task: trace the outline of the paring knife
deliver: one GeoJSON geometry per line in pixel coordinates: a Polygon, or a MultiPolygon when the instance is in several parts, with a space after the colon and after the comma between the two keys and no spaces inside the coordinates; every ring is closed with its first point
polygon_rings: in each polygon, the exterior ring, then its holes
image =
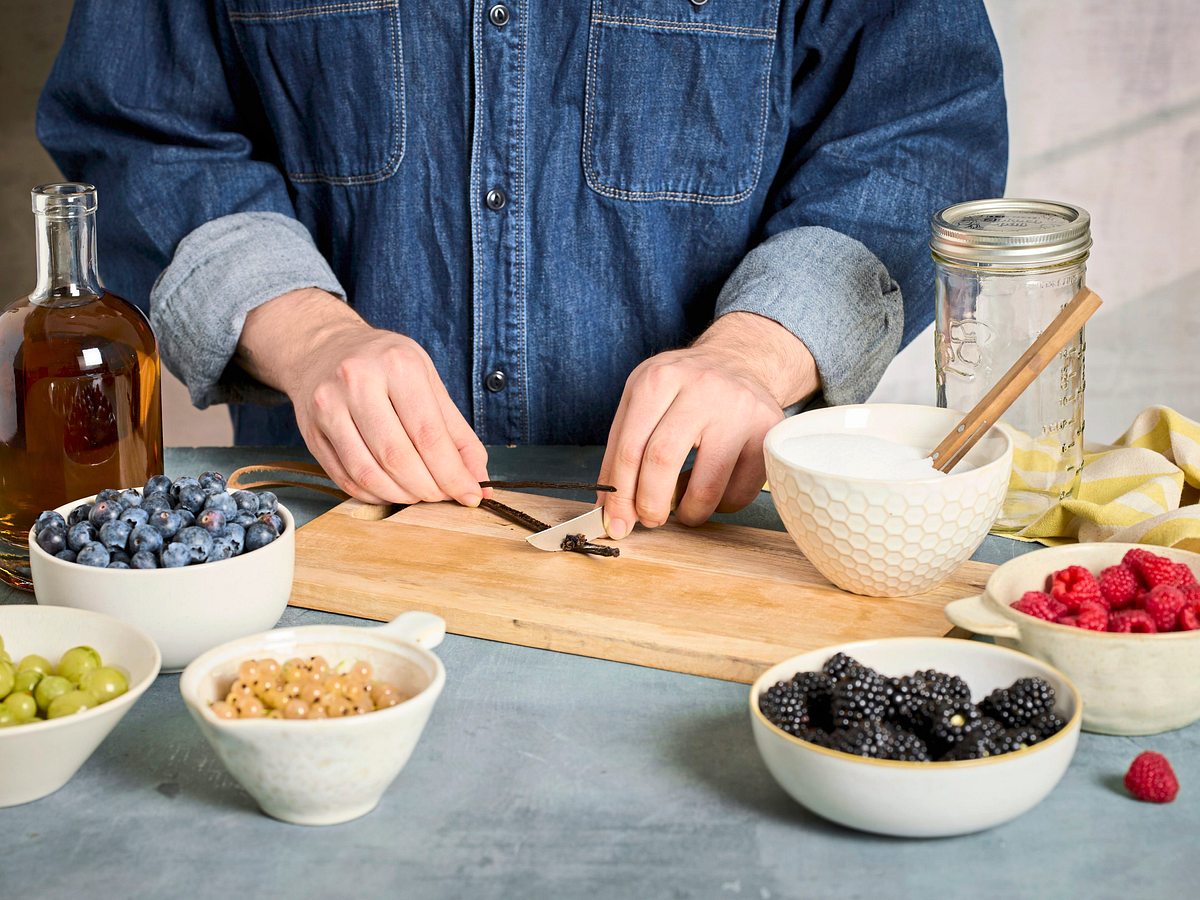
{"type": "Polygon", "coordinates": [[[564,522],[528,536],[525,541],[543,551],[561,551],[564,538],[570,535],[583,534],[588,542],[608,536],[604,527],[602,508],[596,507],[588,512],[564,522]]]}

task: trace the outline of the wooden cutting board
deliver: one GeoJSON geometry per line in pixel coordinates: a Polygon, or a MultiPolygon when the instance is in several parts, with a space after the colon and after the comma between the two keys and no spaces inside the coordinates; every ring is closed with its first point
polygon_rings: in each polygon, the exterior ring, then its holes
{"type": "MultiPolygon", "coordinates": [[[[448,503],[413,505],[385,518],[382,509],[349,500],[298,530],[293,605],[385,621],[408,609],[428,610],[442,616],[453,633],[741,682],[751,682],[761,671],[788,656],[838,642],[898,635],[944,636],[950,629],[941,609],[947,601],[979,592],[994,566],[969,561],[936,590],[920,596],[889,599],[863,598],[837,589],[815,570],[786,533],[715,523],[692,529],[673,522],[655,530],[639,530],[620,542],[620,558],[597,558],[574,553],[539,551],[524,542],[527,532],[489,512],[448,503]]],[[[529,494],[497,491],[496,497],[552,525],[588,510],[588,504],[529,494]]]]}

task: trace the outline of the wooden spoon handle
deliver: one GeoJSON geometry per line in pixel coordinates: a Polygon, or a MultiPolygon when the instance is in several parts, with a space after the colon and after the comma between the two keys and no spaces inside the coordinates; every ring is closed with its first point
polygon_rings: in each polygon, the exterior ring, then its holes
{"type": "Polygon", "coordinates": [[[1042,333],[993,387],[930,454],[935,469],[948,473],[1025,390],[1078,332],[1102,303],[1099,296],[1086,287],[1078,292],[1042,333]]]}

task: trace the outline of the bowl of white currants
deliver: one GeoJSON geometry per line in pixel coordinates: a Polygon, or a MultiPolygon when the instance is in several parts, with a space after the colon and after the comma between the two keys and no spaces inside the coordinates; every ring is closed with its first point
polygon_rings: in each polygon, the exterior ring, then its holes
{"type": "Polygon", "coordinates": [[[298,825],[331,825],[356,819],[374,809],[411,756],[445,683],[444,665],[431,651],[445,636],[445,623],[437,615],[408,611],[387,624],[372,628],[318,625],[275,630],[230,642],[201,655],[184,670],[179,689],[196,723],[225,766],[269,816],[298,825]]]}
{"type": "Polygon", "coordinates": [[[106,615],[83,610],[25,605],[0,605],[0,808],[39,800],[67,783],[150,685],[160,670],[161,656],[152,639],[141,630],[106,615]]]}

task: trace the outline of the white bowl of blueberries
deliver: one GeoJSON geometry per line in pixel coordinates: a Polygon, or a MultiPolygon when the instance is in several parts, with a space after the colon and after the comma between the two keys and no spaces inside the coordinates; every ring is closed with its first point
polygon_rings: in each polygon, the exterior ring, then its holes
{"type": "Polygon", "coordinates": [[[229,491],[221,474],[208,471],[195,478],[150,477],[143,489],[107,490],[40,514],[30,533],[30,565],[38,604],[85,609],[108,614],[141,628],[153,638],[161,651],[163,672],[178,671],[207,649],[236,638],[273,628],[291,596],[295,555],[294,518],[270,491],[229,491]]]}

